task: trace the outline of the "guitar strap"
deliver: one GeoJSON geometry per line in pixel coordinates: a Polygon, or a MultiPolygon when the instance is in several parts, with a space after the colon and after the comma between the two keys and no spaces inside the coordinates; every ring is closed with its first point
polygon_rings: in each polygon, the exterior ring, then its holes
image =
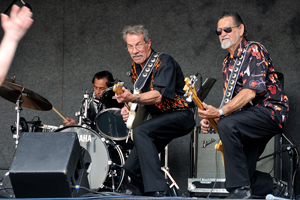
{"type": "Polygon", "coordinates": [[[241,69],[244,61],[245,60],[245,56],[244,56],[248,49],[251,44],[255,43],[259,44],[267,53],[267,51],[264,47],[264,46],[257,42],[251,41],[249,41],[245,46],[240,56],[235,62],[233,68],[233,70],[231,74],[228,82],[227,87],[224,94],[220,107],[221,108],[225,105],[231,100],[236,83],[241,69]]]}
{"type": "Polygon", "coordinates": [[[144,86],[152,71],[158,58],[162,53],[156,52],[152,52],[150,56],[142,70],[139,75],[135,83],[134,84],[134,90],[138,91],[142,89],[144,86]]]}

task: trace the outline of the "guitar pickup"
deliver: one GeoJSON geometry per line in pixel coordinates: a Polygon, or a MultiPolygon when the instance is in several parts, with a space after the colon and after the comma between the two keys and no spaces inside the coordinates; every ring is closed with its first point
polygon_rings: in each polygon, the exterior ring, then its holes
{"type": "Polygon", "coordinates": [[[207,140],[203,140],[202,144],[203,144],[202,148],[207,148],[205,147],[212,143],[216,141],[216,139],[212,138],[211,139],[206,141],[207,140]]]}

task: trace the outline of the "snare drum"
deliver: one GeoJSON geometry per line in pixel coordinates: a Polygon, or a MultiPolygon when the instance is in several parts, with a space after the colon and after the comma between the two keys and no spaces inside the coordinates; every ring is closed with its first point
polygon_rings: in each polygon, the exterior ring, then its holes
{"type": "Polygon", "coordinates": [[[84,164],[87,170],[90,189],[95,189],[106,188],[104,189],[114,188],[118,190],[123,180],[125,171],[121,167],[125,162],[123,154],[118,145],[117,145],[112,141],[99,136],[99,134],[92,130],[78,125],[72,125],[70,126],[66,126],[62,128],[56,130],[55,132],[76,132],[78,136],[80,145],[84,149],[87,154],[83,155],[84,164]],[[115,158],[111,160],[110,154],[118,155],[113,157],[115,158]],[[115,180],[110,181],[111,177],[115,180]],[[109,185],[113,183],[115,185],[109,185]]]}
{"type": "Polygon", "coordinates": [[[113,140],[119,141],[120,140],[124,140],[126,139],[128,134],[128,130],[124,121],[123,120],[121,113],[121,109],[117,108],[110,108],[102,110],[100,113],[98,113],[95,119],[95,124],[100,134],[113,140]]]}

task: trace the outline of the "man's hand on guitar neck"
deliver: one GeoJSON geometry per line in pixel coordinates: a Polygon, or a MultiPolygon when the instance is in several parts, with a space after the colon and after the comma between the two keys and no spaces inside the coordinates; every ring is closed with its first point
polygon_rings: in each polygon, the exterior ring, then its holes
{"type": "Polygon", "coordinates": [[[209,121],[208,119],[214,119],[218,118],[219,114],[219,113],[218,109],[210,105],[208,105],[203,102],[202,105],[205,110],[202,110],[198,108],[198,113],[200,118],[201,116],[202,120],[200,122],[201,127],[201,131],[204,133],[208,133],[208,132],[212,126],[209,121]]]}
{"type": "Polygon", "coordinates": [[[122,103],[135,102],[137,98],[137,95],[133,94],[124,87],[122,87],[122,89],[123,93],[118,93],[120,94],[115,93],[116,101],[117,99],[118,103],[122,103]]]}
{"type": "Polygon", "coordinates": [[[206,110],[202,110],[198,108],[198,112],[199,116],[203,119],[211,119],[218,118],[219,114],[219,113],[218,109],[210,105],[208,105],[203,102],[203,108],[206,110]]]}

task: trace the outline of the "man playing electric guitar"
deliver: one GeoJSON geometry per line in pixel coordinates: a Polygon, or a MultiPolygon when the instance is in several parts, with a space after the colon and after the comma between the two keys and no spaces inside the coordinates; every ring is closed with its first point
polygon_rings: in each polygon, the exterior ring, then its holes
{"type": "Polygon", "coordinates": [[[217,127],[222,142],[225,161],[225,171],[226,181],[225,186],[229,193],[228,199],[248,199],[254,197],[251,195],[260,196],[264,196],[270,193],[281,196],[285,193],[284,184],[276,179],[272,179],[269,173],[256,171],[256,164],[259,157],[262,154],[267,143],[273,136],[282,132],[287,120],[289,108],[288,97],[284,94],[282,84],[273,66],[272,61],[266,49],[260,44],[256,42],[249,42],[246,38],[246,33],[245,26],[240,16],[236,13],[230,13],[224,12],[219,19],[216,32],[219,38],[222,48],[227,50],[228,54],[224,59],[222,68],[224,84],[224,96],[220,109],[203,103],[204,110],[198,109],[199,116],[202,118],[201,125],[201,131],[206,132],[210,127],[208,119],[220,118],[217,127]]]}
{"type": "MultiPolygon", "coordinates": [[[[123,38],[127,45],[127,49],[133,61],[131,68],[131,75],[135,90],[140,90],[141,94],[133,94],[124,88],[122,93],[116,93],[116,98],[119,103],[125,103],[129,102],[136,103],[140,106],[143,105],[147,111],[152,115],[152,118],[133,128],[133,133],[134,147],[125,163],[124,168],[128,176],[130,176],[133,185],[137,187],[143,195],[159,197],[160,196],[168,196],[168,187],[166,183],[164,174],[162,170],[158,155],[172,139],[186,135],[192,130],[195,124],[193,114],[183,97],[184,77],[180,67],[176,61],[170,56],[166,54],[160,54],[151,49],[151,41],[149,37],[149,31],[142,25],[126,27],[123,31],[123,38]]],[[[121,111],[124,120],[127,121],[129,110],[125,106],[121,111]]]]}

